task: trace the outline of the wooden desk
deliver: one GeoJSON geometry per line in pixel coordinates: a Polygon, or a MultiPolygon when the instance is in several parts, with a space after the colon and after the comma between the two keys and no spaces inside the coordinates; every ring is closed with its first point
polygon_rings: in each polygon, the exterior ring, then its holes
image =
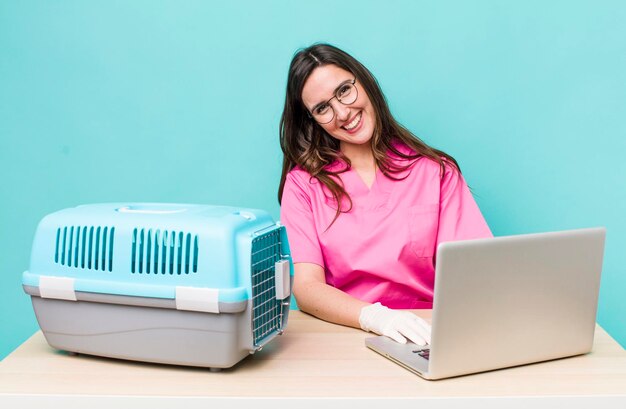
{"type": "MultiPolygon", "coordinates": [[[[347,407],[346,397],[359,402],[359,406],[386,407],[380,399],[398,398],[388,407],[395,408],[410,407],[414,409],[427,402],[427,408],[475,406],[501,408],[503,403],[516,401],[515,407],[521,407],[520,400],[531,400],[535,408],[541,402],[554,406],[565,402],[568,407],[626,407],[626,352],[601,328],[597,326],[593,351],[588,355],[438,381],[426,381],[366,348],[363,341],[370,334],[354,329],[327,323],[297,311],[291,311],[286,333],[275,339],[257,354],[247,357],[233,368],[214,373],[205,369],[141,363],[81,355],[72,356],[49,347],[39,331],[0,363],[0,408],[9,408],[52,404],[56,407],[89,409],[110,408],[112,404],[137,407],[155,408],[179,406],[174,400],[185,401],[184,407],[208,407],[208,400],[231,407],[235,398],[254,398],[254,407],[275,407],[289,402],[299,407],[347,407]]],[[[421,311],[420,315],[428,319],[431,311],[421,311]]]]}

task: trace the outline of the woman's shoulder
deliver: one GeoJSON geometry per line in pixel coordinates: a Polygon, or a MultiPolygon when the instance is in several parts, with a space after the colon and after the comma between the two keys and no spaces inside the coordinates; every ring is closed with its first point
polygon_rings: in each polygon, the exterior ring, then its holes
{"type": "Polygon", "coordinates": [[[287,173],[285,185],[287,186],[290,185],[304,192],[311,193],[312,191],[319,182],[316,178],[311,176],[311,175],[308,171],[297,165],[287,173]]]}
{"type": "Polygon", "coordinates": [[[390,143],[392,149],[391,150],[393,153],[393,150],[397,151],[404,155],[415,155],[416,151],[400,139],[393,139],[390,143]]]}
{"type": "MultiPolygon", "coordinates": [[[[305,180],[314,184],[317,183],[317,178],[308,171],[299,165],[295,165],[288,173],[292,178],[296,178],[300,180],[305,180]]],[[[322,168],[325,173],[335,174],[339,174],[349,169],[349,167],[343,159],[338,158],[329,163],[325,165],[322,168]]]]}
{"type": "Polygon", "coordinates": [[[305,175],[309,175],[308,172],[298,165],[295,165],[288,173],[288,175],[292,177],[301,178],[305,175]]]}
{"type": "Polygon", "coordinates": [[[311,178],[310,174],[302,168],[296,165],[295,167],[290,170],[287,174],[286,179],[289,182],[295,183],[300,185],[307,181],[311,178]]]}
{"type": "MultiPolygon", "coordinates": [[[[398,140],[394,140],[391,144],[391,147],[388,152],[388,155],[395,163],[400,165],[404,161],[411,168],[419,167],[420,168],[433,170],[439,168],[439,163],[431,158],[421,155],[413,148],[402,141],[398,140]]],[[[442,159],[445,163],[445,159],[443,156],[442,159]]]]}

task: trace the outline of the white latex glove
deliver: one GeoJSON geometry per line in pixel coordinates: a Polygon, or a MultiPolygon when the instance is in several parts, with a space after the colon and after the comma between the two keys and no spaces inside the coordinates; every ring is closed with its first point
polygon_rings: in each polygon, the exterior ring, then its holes
{"type": "Polygon", "coordinates": [[[409,340],[418,345],[423,346],[430,342],[431,330],[431,326],[425,321],[411,312],[389,309],[378,302],[362,308],[360,313],[359,322],[363,330],[387,336],[399,343],[404,344],[409,340]]]}

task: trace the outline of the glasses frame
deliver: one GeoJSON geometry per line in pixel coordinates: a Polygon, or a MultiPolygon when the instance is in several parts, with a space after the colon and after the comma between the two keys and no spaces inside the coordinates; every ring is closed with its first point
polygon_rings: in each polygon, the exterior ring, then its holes
{"type": "Polygon", "coordinates": [[[333,107],[329,102],[335,99],[342,104],[347,106],[355,103],[358,98],[358,89],[356,86],[356,76],[354,79],[346,81],[340,84],[335,91],[333,97],[332,97],[326,101],[316,105],[316,107],[323,104],[327,104],[329,106],[333,113],[332,117],[327,122],[321,122],[317,120],[312,112],[307,109],[308,116],[321,125],[327,124],[333,121],[336,115],[336,113],[333,107]],[[355,99],[350,103],[344,103],[337,94],[342,86],[346,85],[351,84],[354,88],[356,95],[355,99]]]}

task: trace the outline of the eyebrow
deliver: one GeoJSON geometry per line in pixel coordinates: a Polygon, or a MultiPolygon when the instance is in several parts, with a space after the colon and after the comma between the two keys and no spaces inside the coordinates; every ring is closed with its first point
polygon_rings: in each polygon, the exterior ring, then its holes
{"type": "MultiPolygon", "coordinates": [[[[329,98],[331,99],[335,97],[338,90],[344,85],[352,81],[353,80],[349,79],[342,82],[337,86],[333,92],[333,97],[329,98]]],[[[326,100],[318,103],[311,108],[311,111],[315,111],[319,106],[328,102],[328,100],[326,100]]]]}

